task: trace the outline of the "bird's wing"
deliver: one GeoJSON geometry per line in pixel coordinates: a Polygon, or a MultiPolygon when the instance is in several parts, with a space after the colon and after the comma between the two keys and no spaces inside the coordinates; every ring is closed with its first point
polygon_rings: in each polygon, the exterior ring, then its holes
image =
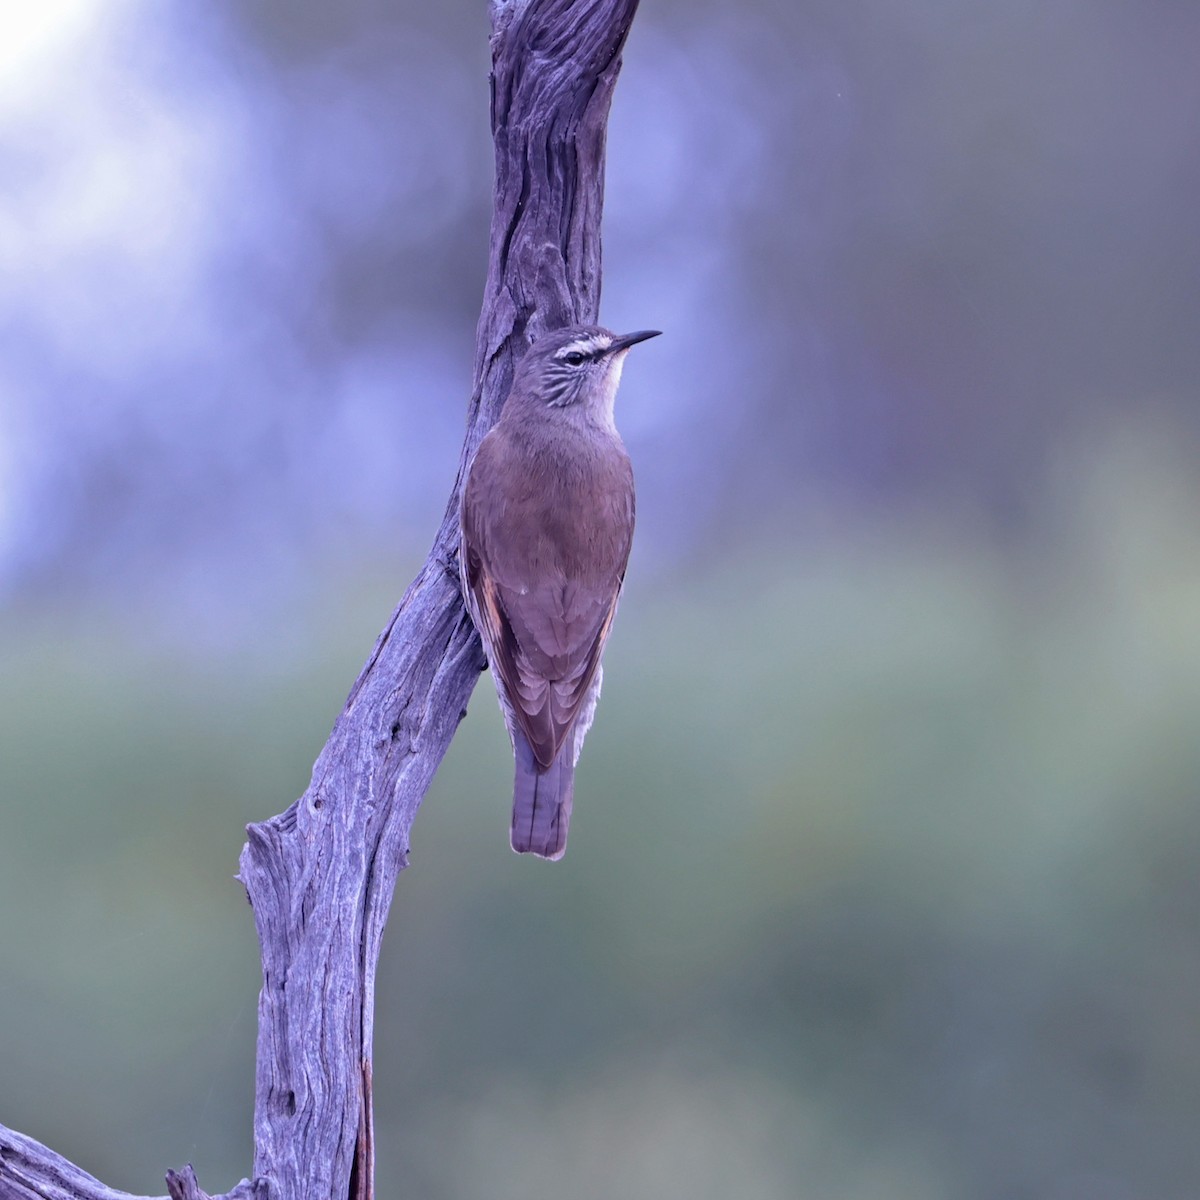
{"type": "MultiPolygon", "coordinates": [[[[529,567],[532,557],[521,541],[528,524],[504,525],[504,505],[489,504],[471,485],[476,476],[472,472],[462,510],[462,576],[468,605],[487,649],[490,665],[539,764],[547,768],[554,760],[579,711],[594,677],[615,614],[630,543],[629,528],[601,557],[611,559],[611,570],[590,571],[587,579],[570,579],[554,566],[553,556],[542,556],[540,571],[529,567]]],[[[486,479],[486,462],[479,476],[486,479]]]]}
{"type": "Polygon", "coordinates": [[[596,673],[617,607],[620,578],[602,594],[590,593],[573,584],[544,588],[523,596],[499,587],[502,612],[516,652],[501,657],[502,677],[520,723],[540,764],[547,767],[555,758],[578,713],[596,673]]]}

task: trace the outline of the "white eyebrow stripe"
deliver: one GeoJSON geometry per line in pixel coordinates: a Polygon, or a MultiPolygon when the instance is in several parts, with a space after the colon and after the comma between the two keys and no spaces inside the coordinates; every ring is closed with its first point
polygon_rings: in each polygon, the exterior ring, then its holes
{"type": "Polygon", "coordinates": [[[555,357],[561,359],[572,353],[580,353],[589,357],[600,351],[605,350],[611,345],[611,339],[602,335],[592,335],[567,344],[557,351],[555,357]]]}

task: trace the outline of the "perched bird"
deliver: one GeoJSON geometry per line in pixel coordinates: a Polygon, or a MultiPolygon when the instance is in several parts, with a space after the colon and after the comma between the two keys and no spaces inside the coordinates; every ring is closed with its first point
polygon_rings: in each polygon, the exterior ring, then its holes
{"type": "Polygon", "coordinates": [[[556,860],[564,853],[572,804],[574,769],[600,693],[602,652],[613,621],[631,547],[635,510],[632,465],[613,421],[614,400],[628,349],[660,331],[642,331],[619,336],[599,326],[573,326],[544,333],[520,360],[499,421],[481,443],[468,472],[461,503],[460,568],[464,598],[485,647],[516,758],[511,840],[513,850],[556,860]]]}

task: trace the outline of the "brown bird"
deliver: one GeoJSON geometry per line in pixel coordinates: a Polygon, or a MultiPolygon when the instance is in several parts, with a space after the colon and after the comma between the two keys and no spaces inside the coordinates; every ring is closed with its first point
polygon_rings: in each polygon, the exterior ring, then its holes
{"type": "Polygon", "coordinates": [[[602,652],[614,617],[631,547],[635,512],[633,470],[613,419],[614,401],[627,349],[660,331],[643,331],[619,336],[599,326],[572,326],[543,334],[520,361],[499,421],[482,441],[470,467],[462,496],[460,566],[464,598],[486,650],[516,758],[511,843],[514,850],[557,860],[564,853],[573,798],[574,769],[600,693],[602,652]]]}

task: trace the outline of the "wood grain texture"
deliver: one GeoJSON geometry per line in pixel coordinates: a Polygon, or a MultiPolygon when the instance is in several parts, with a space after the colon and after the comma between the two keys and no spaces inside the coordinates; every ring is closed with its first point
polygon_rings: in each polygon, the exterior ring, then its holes
{"type": "MultiPolygon", "coordinates": [[[[253,1177],[226,1195],[244,1200],[294,1200],[373,1195],[371,1072],[375,970],[397,875],[405,864],[412,821],[464,712],[485,660],[461,601],[456,558],[459,491],[472,454],[498,415],[511,385],[514,363],[539,330],[597,318],[600,297],[603,176],[608,110],[636,0],[493,0],[491,118],[496,164],[488,272],[476,343],[474,381],[456,484],[428,559],[377,640],[299,800],[279,816],[249,827],[239,871],[253,909],[262,953],[263,984],[259,999],[253,1177]]],[[[38,1143],[0,1126],[0,1200],[128,1200],[38,1143]]],[[[205,1195],[190,1168],[167,1176],[174,1200],[201,1200],[205,1195]]],[[[508,853],[500,836],[496,853],[508,853]]]]}

